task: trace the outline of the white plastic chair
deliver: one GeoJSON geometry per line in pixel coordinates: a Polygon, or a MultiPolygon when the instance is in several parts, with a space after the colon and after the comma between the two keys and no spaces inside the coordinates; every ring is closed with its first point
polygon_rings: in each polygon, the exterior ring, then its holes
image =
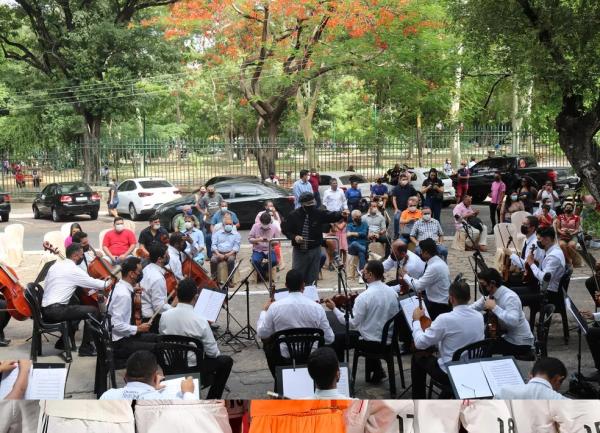
{"type": "Polygon", "coordinates": [[[43,240],[45,242],[49,242],[52,246],[56,248],[64,255],[65,253],[65,249],[64,245],[65,239],[61,231],[50,231],[45,234],[43,240]]]}
{"type": "Polygon", "coordinates": [[[24,226],[21,224],[10,224],[5,228],[6,250],[7,256],[6,261],[9,266],[16,267],[22,263],[23,259],[24,226]]]}
{"type": "Polygon", "coordinates": [[[136,231],[136,223],[133,221],[126,219],[124,219],[124,226],[125,228],[131,230],[135,235],[136,231]]]}
{"type": "Polygon", "coordinates": [[[6,261],[7,257],[7,249],[6,251],[7,242],[5,233],[0,233],[0,261],[6,261]]]}
{"type": "Polygon", "coordinates": [[[98,248],[96,248],[100,251],[102,250],[103,240],[106,234],[107,233],[111,230],[112,230],[112,228],[110,229],[106,229],[102,230],[99,234],[99,241],[98,248]]]}
{"type": "Polygon", "coordinates": [[[520,228],[522,224],[526,217],[532,215],[528,212],[524,211],[517,211],[511,215],[511,223],[515,228],[517,231],[517,233],[520,233],[520,228]]]}
{"type": "Polygon", "coordinates": [[[503,265],[504,253],[504,246],[508,244],[511,236],[515,244],[511,243],[507,247],[514,253],[519,253],[519,245],[517,241],[519,235],[524,236],[518,232],[511,223],[499,223],[494,228],[494,236],[496,248],[495,261],[495,265],[497,269],[501,269],[503,265]]]}
{"type": "Polygon", "coordinates": [[[70,231],[71,225],[74,223],[64,223],[63,225],[62,223],[60,230],[63,235],[65,239],[70,235],[70,231]]]}

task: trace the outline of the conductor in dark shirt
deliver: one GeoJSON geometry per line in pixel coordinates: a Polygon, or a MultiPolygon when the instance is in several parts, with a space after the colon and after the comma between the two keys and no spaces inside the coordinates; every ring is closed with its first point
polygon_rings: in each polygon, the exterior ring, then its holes
{"type": "Polygon", "coordinates": [[[321,251],[321,246],[323,239],[323,225],[326,224],[337,222],[348,217],[348,211],[340,212],[330,212],[316,208],[316,201],[312,193],[304,192],[299,198],[300,207],[291,212],[282,225],[282,231],[286,237],[292,241],[293,248],[292,263],[292,268],[302,273],[305,285],[313,285],[318,279],[321,251]]]}

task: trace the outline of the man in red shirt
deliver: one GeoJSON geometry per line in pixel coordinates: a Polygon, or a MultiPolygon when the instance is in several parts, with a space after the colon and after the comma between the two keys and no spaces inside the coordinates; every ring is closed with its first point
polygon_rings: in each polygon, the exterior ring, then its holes
{"type": "Polygon", "coordinates": [[[119,264],[124,261],[127,257],[131,255],[136,246],[136,238],[134,233],[130,230],[125,228],[123,218],[118,217],[113,220],[114,229],[106,233],[104,238],[102,247],[104,251],[113,264],[119,264]]]}
{"type": "Polygon", "coordinates": [[[319,186],[320,176],[318,172],[317,172],[315,168],[311,168],[308,181],[311,184],[312,190],[316,201],[316,205],[317,209],[321,207],[321,198],[319,190],[319,186]]]}

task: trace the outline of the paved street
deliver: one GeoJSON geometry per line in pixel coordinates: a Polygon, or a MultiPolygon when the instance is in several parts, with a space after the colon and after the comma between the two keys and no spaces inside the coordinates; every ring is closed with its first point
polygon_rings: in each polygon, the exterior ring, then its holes
{"type": "MultiPolygon", "coordinates": [[[[246,347],[239,344],[229,345],[218,342],[222,351],[232,355],[235,361],[232,374],[228,383],[229,391],[224,397],[240,399],[264,397],[273,384],[263,353],[255,341],[245,341],[246,347]]],[[[59,229],[61,224],[46,220],[34,221],[27,211],[27,205],[15,204],[11,221],[25,224],[25,248],[27,252],[23,264],[16,269],[20,279],[25,282],[33,280],[41,267],[43,256],[40,252],[43,235],[47,231],[59,229]]],[[[236,334],[246,323],[246,303],[249,298],[250,316],[250,325],[254,327],[260,311],[268,296],[264,285],[256,285],[254,276],[249,287],[250,295],[248,299],[243,288],[235,294],[230,304],[233,317],[240,322],[241,326],[232,321],[230,328],[236,334]]],[[[93,398],[93,389],[95,358],[79,358],[75,353],[67,385],[67,396],[74,398],[93,398]]],[[[577,368],[577,335],[573,331],[568,346],[563,342],[560,316],[555,315],[549,339],[549,352],[565,361],[571,373],[577,368]]],[[[10,347],[0,349],[0,358],[5,359],[28,357],[30,345],[27,340],[31,335],[31,321],[19,322],[12,320],[6,330],[7,337],[13,340],[10,347]]],[[[580,308],[593,309],[593,304],[584,286],[584,279],[589,273],[588,268],[577,268],[574,273],[569,292],[580,308]]],[[[356,396],[362,398],[384,398],[389,396],[387,380],[378,385],[367,385],[364,381],[364,360],[361,360],[356,382],[356,396]]],[[[449,262],[453,278],[458,272],[463,272],[468,280],[474,279],[467,259],[471,254],[450,249],[449,262]]],[[[85,216],[79,219],[84,231],[88,232],[95,248],[98,242],[98,232],[110,226],[111,221],[104,210],[97,221],[90,221],[85,216]]],[[[320,295],[325,296],[332,293],[337,287],[336,274],[325,270],[319,284],[320,295]]],[[[41,362],[55,362],[59,360],[52,341],[43,343],[43,356],[37,359],[41,362]]],[[[584,374],[592,373],[593,364],[584,339],[582,366],[584,374]]],[[[287,267],[277,275],[277,287],[281,287],[287,270],[291,263],[291,251],[284,247],[284,261],[287,267]]],[[[250,248],[243,248],[241,256],[244,260],[240,269],[241,279],[249,273],[250,248]]],[[[447,247],[454,230],[449,225],[451,218],[450,209],[443,209],[442,218],[447,235],[447,247]]],[[[402,357],[407,386],[410,383],[410,354],[402,357]]],[[[226,315],[223,311],[218,320],[222,332],[226,327],[226,315]]],[[[525,375],[532,363],[523,362],[519,365],[525,375]]],[[[349,280],[349,287],[362,290],[356,280],[349,280]]],[[[493,254],[487,252],[484,256],[489,264],[493,263],[493,254]]],[[[495,251],[493,237],[489,237],[489,251],[495,251]]],[[[396,370],[396,380],[399,392],[402,392],[399,374],[396,370]]],[[[137,231],[145,227],[146,223],[137,222],[137,231]]],[[[242,231],[242,239],[246,243],[247,231],[242,231]]],[[[116,374],[121,382],[123,370],[116,374]]],[[[487,209],[483,213],[486,222],[487,209]]],[[[576,324],[570,320],[571,328],[576,324]]],[[[404,396],[410,397],[410,391],[404,396]]]]}

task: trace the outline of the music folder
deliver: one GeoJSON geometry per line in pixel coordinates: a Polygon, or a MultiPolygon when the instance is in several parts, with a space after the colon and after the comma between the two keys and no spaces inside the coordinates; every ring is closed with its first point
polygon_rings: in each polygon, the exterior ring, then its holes
{"type": "MultiPolygon", "coordinates": [[[[315,386],[314,382],[310,376],[306,365],[297,365],[295,366],[280,366],[276,367],[277,385],[277,393],[285,398],[296,399],[313,399],[315,391],[315,386]]],[[[346,363],[340,363],[340,379],[337,385],[337,391],[350,399],[349,374],[348,367],[346,363]]]]}
{"type": "Polygon", "coordinates": [[[581,314],[579,310],[575,305],[570,297],[566,296],[564,301],[565,303],[566,310],[569,311],[576,321],[583,335],[587,335],[588,331],[588,324],[585,318],[581,314]]]}
{"type": "Polygon", "coordinates": [[[193,310],[201,317],[210,322],[216,322],[222,306],[225,300],[227,293],[217,289],[207,288],[203,288],[200,292],[193,310]]]}
{"type": "Polygon", "coordinates": [[[448,369],[448,374],[454,393],[456,399],[473,399],[492,398],[497,395],[502,387],[509,386],[522,385],[525,383],[513,356],[506,356],[502,357],[485,358],[445,363],[448,369]]]}
{"type": "Polygon", "coordinates": [[[197,398],[200,399],[201,384],[201,380],[200,373],[189,373],[185,374],[180,374],[166,375],[163,381],[161,381],[161,385],[165,385],[165,387],[161,389],[161,399],[168,400],[178,399],[179,398],[178,394],[181,390],[181,383],[185,378],[190,376],[193,378],[194,386],[194,393],[197,398]]]}
{"type": "MultiPolygon", "coordinates": [[[[29,372],[28,385],[24,398],[28,400],[60,400],[64,399],[66,384],[69,368],[69,364],[59,363],[33,363],[29,372]]],[[[4,399],[11,391],[19,373],[19,366],[12,371],[3,373],[0,382],[0,400],[4,399]]]]}

